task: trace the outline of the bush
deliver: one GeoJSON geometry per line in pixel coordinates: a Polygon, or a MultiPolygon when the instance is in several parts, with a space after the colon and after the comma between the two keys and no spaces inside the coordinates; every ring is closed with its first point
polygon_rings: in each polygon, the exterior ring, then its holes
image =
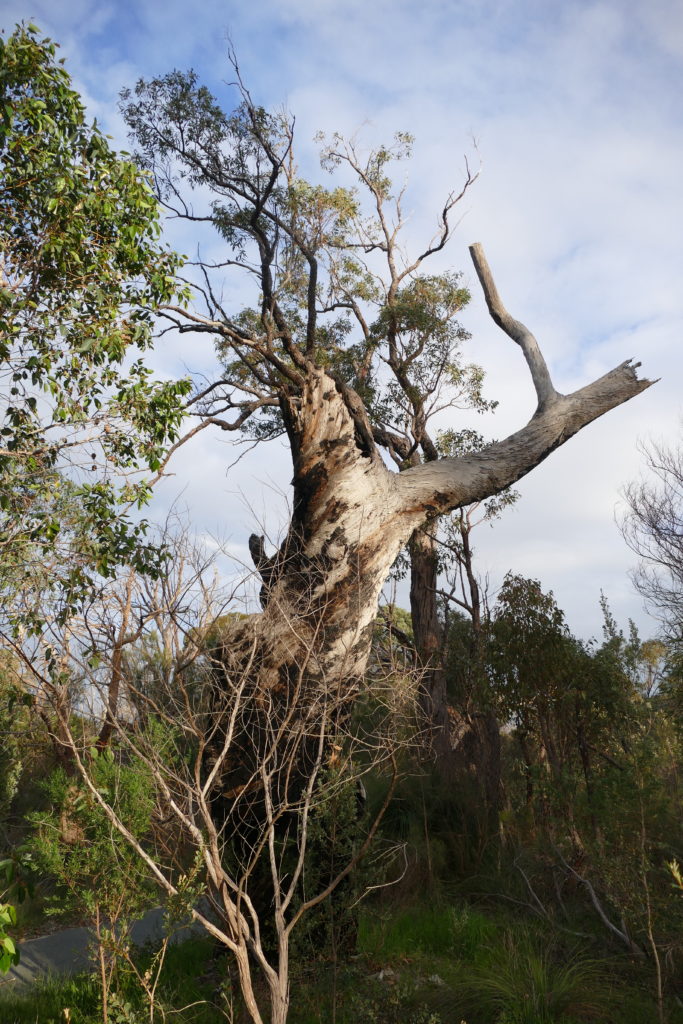
{"type": "Polygon", "coordinates": [[[607,982],[605,971],[597,961],[577,954],[566,956],[551,946],[542,948],[524,936],[520,938],[507,933],[500,942],[483,951],[478,963],[462,974],[457,990],[463,1002],[462,1011],[471,1015],[472,1024],[478,1021],[499,1024],[574,1024],[579,1021],[613,1021],[614,994],[607,982]]]}

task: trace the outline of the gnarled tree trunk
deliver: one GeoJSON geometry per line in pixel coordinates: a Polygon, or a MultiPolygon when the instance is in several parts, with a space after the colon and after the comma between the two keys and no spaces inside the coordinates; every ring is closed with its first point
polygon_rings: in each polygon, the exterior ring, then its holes
{"type": "MultiPolygon", "coordinates": [[[[477,453],[428,462],[397,473],[388,470],[375,446],[367,413],[355,392],[310,360],[296,368],[303,379],[298,395],[282,395],[281,407],[293,455],[293,515],[288,535],[275,559],[268,563],[268,586],[263,613],[237,623],[223,645],[222,658],[229,678],[248,667],[256,690],[284,698],[292,687],[342,688],[351,700],[366,667],[381,588],[399,551],[428,518],[486,498],[517,481],[585,425],[649,387],[651,382],[637,378],[636,365],[626,361],[598,380],[570,395],[556,393],[535,338],[503,308],[481,248],[472,246],[472,255],[493,319],[522,348],[536,388],[538,405],[530,421],[513,435],[477,453]]],[[[420,553],[429,562],[430,551],[420,553]]]]}

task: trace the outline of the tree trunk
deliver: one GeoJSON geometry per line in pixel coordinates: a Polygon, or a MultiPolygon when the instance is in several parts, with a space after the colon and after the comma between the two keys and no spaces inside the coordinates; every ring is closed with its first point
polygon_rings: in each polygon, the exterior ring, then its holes
{"type": "Polygon", "coordinates": [[[484,800],[486,816],[486,827],[489,839],[499,834],[499,820],[501,801],[501,745],[500,724],[494,711],[489,708],[483,711],[474,719],[473,724],[476,735],[476,768],[479,784],[484,800]]]}
{"type": "Polygon", "coordinates": [[[115,728],[119,698],[123,674],[123,663],[125,646],[132,641],[128,636],[129,624],[131,616],[133,589],[135,574],[131,571],[128,576],[120,620],[112,648],[111,657],[110,673],[107,696],[106,715],[99,734],[96,745],[97,750],[101,752],[108,746],[115,728]]]}
{"type": "Polygon", "coordinates": [[[268,559],[267,593],[262,595],[264,612],[237,624],[230,638],[232,644],[241,635],[248,649],[255,648],[261,688],[276,690],[298,676],[304,665],[308,679],[354,685],[364,674],[381,589],[396,557],[424,513],[407,505],[397,486],[398,477],[386,468],[370,437],[356,419],[346,390],[320,369],[310,365],[301,400],[282,403],[293,454],[294,470],[293,514],[287,538],[274,559],[268,559]]]}
{"type": "Polygon", "coordinates": [[[533,773],[534,763],[529,742],[529,737],[528,733],[523,725],[517,725],[516,734],[522,755],[523,771],[525,779],[525,802],[528,809],[533,809],[534,788],[533,773]]]}
{"type": "MultiPolygon", "coordinates": [[[[501,745],[500,726],[496,714],[491,707],[477,708],[471,722],[475,738],[474,755],[478,784],[484,799],[486,818],[487,838],[498,835],[501,797],[501,745]]],[[[471,690],[481,693],[480,686],[484,670],[484,637],[481,610],[482,604],[480,588],[474,569],[471,541],[471,521],[461,512],[462,563],[467,581],[469,610],[472,626],[472,641],[470,655],[471,671],[475,673],[476,685],[471,690]]]]}
{"type": "MultiPolygon", "coordinates": [[[[368,415],[357,393],[309,359],[300,361],[294,374],[298,385],[280,394],[281,409],[293,456],[293,514],[288,536],[271,567],[263,613],[237,623],[223,644],[221,656],[229,681],[248,671],[253,688],[263,697],[287,701],[287,693],[303,686],[330,691],[336,688],[352,700],[365,669],[381,590],[394,559],[416,529],[429,518],[484,499],[517,481],[586,424],[647,388],[651,382],[640,380],[630,362],[623,363],[605,376],[567,397],[555,391],[534,337],[503,308],[481,249],[472,247],[473,257],[493,318],[522,348],[536,388],[539,403],[530,423],[509,437],[476,453],[428,462],[394,474],[386,467],[374,443],[368,415]]],[[[442,699],[434,683],[435,704],[442,699]]]]}
{"type": "Polygon", "coordinates": [[[450,725],[448,709],[447,682],[443,664],[443,630],[438,618],[437,597],[437,555],[436,538],[437,522],[432,520],[425,522],[413,532],[409,545],[411,573],[410,578],[410,607],[415,645],[422,674],[421,687],[421,705],[429,730],[431,747],[436,757],[437,772],[444,778],[452,776],[453,754],[450,739],[450,725]]]}
{"type": "MultiPolygon", "coordinates": [[[[423,701],[422,708],[430,728],[431,745],[436,757],[437,774],[445,780],[451,781],[463,752],[454,750],[451,743],[451,729],[448,706],[447,680],[443,660],[443,629],[438,617],[437,597],[438,567],[437,560],[436,521],[431,520],[414,531],[409,544],[411,563],[410,605],[415,643],[423,673],[422,687],[423,701]]],[[[500,798],[501,747],[499,724],[493,710],[482,710],[476,706],[466,715],[471,739],[465,746],[475,766],[476,778],[484,803],[487,835],[497,835],[500,798]]],[[[482,649],[481,596],[474,572],[468,531],[463,532],[463,560],[469,588],[468,600],[473,633],[470,657],[472,671],[477,673],[481,667],[482,649]]]]}
{"type": "MultiPolygon", "coordinates": [[[[393,562],[424,513],[421,509],[407,507],[396,485],[398,477],[386,468],[347,390],[319,368],[309,365],[301,399],[283,402],[283,412],[293,454],[294,480],[293,514],[288,535],[277,554],[267,561],[257,539],[252,542],[253,554],[268,566],[262,594],[263,612],[230,624],[217,653],[227,691],[248,676],[247,712],[241,718],[244,741],[233,745],[234,752],[216,784],[234,812],[234,799],[245,786],[257,789],[263,742],[269,742],[275,730],[293,714],[306,732],[306,716],[320,714],[321,702],[334,703],[336,717],[349,711],[365,672],[381,590],[393,562]]],[[[306,775],[307,761],[317,755],[302,744],[301,777],[306,775]]],[[[282,785],[297,785],[293,772],[282,785]]],[[[219,729],[214,746],[220,749],[222,742],[219,729]]]]}
{"type": "MultiPolygon", "coordinates": [[[[302,782],[315,758],[308,736],[321,737],[320,716],[330,700],[337,716],[346,714],[359,689],[368,659],[380,593],[395,558],[419,526],[437,516],[481,500],[513,484],[586,424],[648,387],[628,362],[571,396],[562,396],[552,389],[535,342],[515,320],[508,324],[480,252],[474,260],[494,315],[524,351],[538,394],[538,408],[527,425],[509,438],[467,456],[439,459],[393,474],[384,463],[374,443],[368,415],[357,393],[308,358],[297,357],[280,395],[280,405],[293,456],[293,514],[287,538],[273,559],[267,560],[261,613],[233,622],[217,646],[220,683],[228,697],[221,713],[207,718],[214,751],[206,749],[208,766],[217,746],[228,752],[209,774],[203,788],[207,799],[225,801],[225,818],[239,826],[231,832],[233,848],[241,828],[249,860],[249,830],[263,822],[263,809],[269,801],[278,800],[277,827],[286,831],[301,802],[302,782]],[[232,693],[241,709],[239,722],[226,720],[232,693]]],[[[425,649],[435,644],[434,614],[425,603],[418,611],[425,649]]],[[[430,699],[434,707],[445,707],[445,692],[433,678],[430,699]]],[[[424,570],[431,572],[429,545],[424,553],[424,570]]],[[[257,560],[265,555],[260,545],[253,546],[257,560]]],[[[449,734],[445,727],[438,736],[444,743],[449,734]]]]}

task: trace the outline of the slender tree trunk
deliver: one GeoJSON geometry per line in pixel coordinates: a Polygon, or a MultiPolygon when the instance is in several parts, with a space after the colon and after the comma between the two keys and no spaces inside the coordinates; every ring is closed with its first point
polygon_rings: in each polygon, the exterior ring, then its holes
{"type": "Polygon", "coordinates": [[[578,697],[575,703],[576,737],[583,772],[587,801],[590,812],[591,824],[594,838],[601,840],[602,838],[595,811],[595,806],[592,765],[589,748],[586,738],[578,697]]]}
{"type": "Polygon", "coordinates": [[[133,588],[136,575],[131,570],[127,580],[123,607],[121,611],[121,618],[111,653],[111,668],[107,698],[106,715],[97,740],[96,747],[100,752],[108,746],[114,731],[123,672],[124,649],[131,639],[127,637],[131,615],[133,588]]]}
{"type": "Polygon", "coordinates": [[[488,830],[490,837],[498,835],[500,826],[501,788],[501,758],[502,754],[500,724],[494,711],[488,708],[482,714],[477,723],[480,740],[481,759],[477,766],[485,798],[488,830]]]}
{"type": "MultiPolygon", "coordinates": [[[[423,668],[423,711],[430,726],[432,747],[436,755],[437,774],[448,781],[453,778],[458,755],[451,747],[446,673],[444,667],[444,645],[443,628],[438,616],[437,595],[437,561],[436,520],[426,522],[413,532],[409,545],[411,565],[410,605],[414,636],[420,664],[423,668]]],[[[493,710],[475,708],[469,718],[472,754],[476,768],[477,781],[484,801],[487,834],[497,835],[500,804],[501,770],[501,749],[499,724],[493,710]]],[[[468,601],[472,623],[471,668],[476,675],[481,669],[482,647],[481,595],[474,571],[468,531],[463,531],[463,563],[468,583],[468,601]]]]}
{"type": "Polygon", "coordinates": [[[524,769],[526,794],[525,801],[527,808],[533,808],[534,789],[533,776],[532,774],[533,762],[531,751],[528,740],[528,734],[522,725],[517,728],[516,733],[522,755],[524,769]]]}
{"type": "MultiPolygon", "coordinates": [[[[493,708],[485,707],[473,719],[473,727],[475,734],[476,766],[479,784],[485,801],[487,828],[490,836],[498,835],[501,797],[501,747],[500,726],[493,708]]],[[[473,553],[470,539],[471,529],[469,520],[461,513],[462,560],[468,587],[468,601],[472,627],[472,639],[470,657],[472,670],[478,683],[484,670],[484,637],[481,611],[482,605],[480,586],[474,571],[473,553]]]]}
{"type": "Polygon", "coordinates": [[[453,754],[450,741],[450,724],[448,710],[447,683],[443,662],[443,630],[438,616],[437,597],[437,566],[436,521],[432,520],[424,523],[412,533],[409,545],[411,571],[410,582],[410,607],[414,638],[420,666],[423,674],[421,687],[422,701],[422,710],[429,727],[431,746],[436,756],[437,771],[443,778],[450,778],[453,770],[453,754]]]}
{"type": "Polygon", "coordinates": [[[412,623],[416,646],[422,663],[426,665],[441,660],[443,642],[442,629],[438,616],[436,595],[437,579],[437,548],[436,535],[437,523],[433,521],[425,521],[411,536],[409,546],[411,565],[410,588],[410,604],[412,623]]]}

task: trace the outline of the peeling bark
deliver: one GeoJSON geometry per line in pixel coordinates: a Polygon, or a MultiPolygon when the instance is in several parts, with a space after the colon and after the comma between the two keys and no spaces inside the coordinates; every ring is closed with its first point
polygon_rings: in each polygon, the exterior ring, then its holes
{"type": "MultiPolygon", "coordinates": [[[[252,551],[267,590],[263,613],[237,624],[223,646],[222,658],[229,677],[241,669],[248,657],[255,683],[260,690],[284,693],[305,676],[307,686],[344,686],[351,697],[365,671],[381,588],[399,551],[428,517],[485,499],[517,481],[588,423],[645,390],[652,382],[638,378],[635,365],[628,360],[593,383],[567,396],[555,391],[535,338],[503,308],[480,247],[472,246],[472,254],[492,315],[501,328],[522,347],[537,390],[538,406],[528,423],[513,435],[477,453],[427,462],[399,473],[391,472],[380,458],[364,406],[354,391],[308,359],[298,369],[302,384],[296,393],[282,393],[281,408],[293,455],[293,515],[288,535],[276,557],[267,560],[257,538],[252,551]]],[[[424,633],[436,635],[432,621],[424,633]]],[[[444,720],[444,741],[449,732],[444,720]]]]}

